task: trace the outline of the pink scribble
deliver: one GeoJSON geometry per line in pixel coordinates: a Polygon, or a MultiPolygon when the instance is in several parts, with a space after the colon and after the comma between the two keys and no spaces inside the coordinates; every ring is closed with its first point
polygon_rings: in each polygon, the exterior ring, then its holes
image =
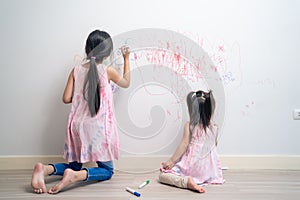
{"type": "Polygon", "coordinates": [[[223,45],[220,45],[218,48],[218,49],[220,52],[224,52],[225,50],[223,45]]]}
{"type": "Polygon", "coordinates": [[[214,65],[210,65],[210,68],[215,72],[217,72],[217,67],[214,65]]]}
{"type": "Polygon", "coordinates": [[[168,110],[167,109],[167,114],[170,115],[171,115],[170,111],[168,110]]]}
{"type": "Polygon", "coordinates": [[[241,112],[242,115],[245,116],[249,115],[251,111],[252,111],[255,105],[254,101],[252,101],[246,104],[241,112]]]}
{"type": "Polygon", "coordinates": [[[134,60],[137,60],[137,55],[138,54],[134,53],[134,60]]]}
{"type": "Polygon", "coordinates": [[[166,45],[167,49],[170,49],[170,45],[168,41],[166,45]]]}

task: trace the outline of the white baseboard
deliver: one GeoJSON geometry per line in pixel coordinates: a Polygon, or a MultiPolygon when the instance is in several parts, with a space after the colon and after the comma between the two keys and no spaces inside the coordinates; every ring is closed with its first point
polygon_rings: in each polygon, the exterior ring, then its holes
{"type": "Polygon", "coordinates": [[[221,156],[220,157],[222,166],[226,166],[230,169],[261,169],[292,170],[300,170],[300,155],[223,155],[221,156]]]}
{"type": "MultiPolygon", "coordinates": [[[[223,167],[227,167],[230,169],[271,169],[294,170],[300,170],[300,155],[220,155],[221,163],[223,167]]],[[[123,156],[119,160],[114,162],[115,168],[116,170],[125,172],[134,173],[141,173],[155,171],[159,169],[161,162],[162,162],[168,159],[168,156],[144,156],[140,157],[134,156],[123,156]]],[[[35,163],[40,162],[45,164],[54,163],[65,162],[61,156],[57,155],[50,155],[46,156],[0,156],[0,170],[30,169],[33,169],[35,163]]],[[[96,165],[93,163],[84,164],[89,167],[96,165]]]]}

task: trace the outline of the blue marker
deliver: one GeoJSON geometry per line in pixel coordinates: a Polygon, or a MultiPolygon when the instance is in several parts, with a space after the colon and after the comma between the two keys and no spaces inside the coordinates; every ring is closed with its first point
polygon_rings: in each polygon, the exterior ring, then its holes
{"type": "Polygon", "coordinates": [[[128,187],[127,186],[126,191],[127,191],[133,194],[138,197],[142,196],[141,195],[141,194],[128,187]]]}

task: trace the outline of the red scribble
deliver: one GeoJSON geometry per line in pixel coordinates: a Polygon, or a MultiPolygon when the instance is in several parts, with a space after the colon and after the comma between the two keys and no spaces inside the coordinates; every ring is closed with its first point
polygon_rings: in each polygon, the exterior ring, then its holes
{"type": "Polygon", "coordinates": [[[180,64],[180,54],[176,53],[174,53],[174,57],[178,64],[180,64]]]}

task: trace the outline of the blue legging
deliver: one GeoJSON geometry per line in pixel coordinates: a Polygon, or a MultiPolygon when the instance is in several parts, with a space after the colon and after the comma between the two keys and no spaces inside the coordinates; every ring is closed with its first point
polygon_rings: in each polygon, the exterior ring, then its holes
{"type": "Polygon", "coordinates": [[[69,168],[75,171],[86,170],[88,175],[87,174],[87,179],[84,181],[88,181],[95,180],[100,181],[107,180],[111,178],[114,172],[113,171],[113,163],[112,161],[104,162],[97,161],[97,163],[98,167],[94,168],[82,168],[82,163],[79,163],[75,161],[76,162],[70,162],[69,164],[65,163],[49,164],[52,165],[54,168],[54,172],[51,174],[49,175],[63,175],[65,170],[68,168],[69,168]]]}

